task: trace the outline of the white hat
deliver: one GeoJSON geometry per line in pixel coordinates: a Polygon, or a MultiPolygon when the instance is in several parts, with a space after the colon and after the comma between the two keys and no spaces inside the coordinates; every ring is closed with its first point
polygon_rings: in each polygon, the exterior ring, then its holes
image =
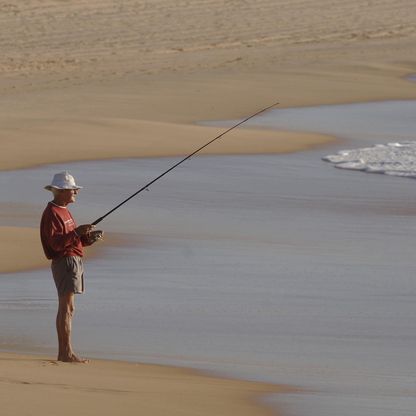
{"type": "Polygon", "coordinates": [[[70,172],[65,171],[61,172],[54,175],[53,180],[51,184],[44,187],[46,189],[51,191],[53,189],[81,189],[82,187],[75,184],[75,181],[73,176],[68,173],[70,172]]]}

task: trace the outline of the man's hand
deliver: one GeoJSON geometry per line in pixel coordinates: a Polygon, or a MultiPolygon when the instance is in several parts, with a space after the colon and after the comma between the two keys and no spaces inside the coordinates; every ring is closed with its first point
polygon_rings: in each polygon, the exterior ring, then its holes
{"type": "Polygon", "coordinates": [[[87,239],[88,243],[92,245],[94,243],[99,240],[103,240],[103,238],[104,232],[101,230],[94,230],[96,231],[92,231],[88,234],[87,239]]]}
{"type": "Polygon", "coordinates": [[[89,224],[79,225],[75,230],[76,234],[80,236],[87,236],[95,227],[95,225],[89,224]]]}

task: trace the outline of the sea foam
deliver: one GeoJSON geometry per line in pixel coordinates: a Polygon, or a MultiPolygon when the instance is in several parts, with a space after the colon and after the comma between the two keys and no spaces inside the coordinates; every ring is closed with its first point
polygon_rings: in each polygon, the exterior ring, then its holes
{"type": "Polygon", "coordinates": [[[403,142],[393,142],[386,144],[378,144],[370,147],[348,150],[343,150],[334,155],[329,155],[322,158],[323,160],[334,164],[336,168],[363,171],[371,173],[378,173],[397,176],[416,178],[416,141],[405,141],[403,142]]]}

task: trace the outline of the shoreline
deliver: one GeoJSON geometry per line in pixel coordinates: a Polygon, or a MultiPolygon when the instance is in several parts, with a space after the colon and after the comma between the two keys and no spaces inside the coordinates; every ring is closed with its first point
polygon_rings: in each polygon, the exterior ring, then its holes
{"type": "MultiPolygon", "coordinates": [[[[9,133],[5,145],[6,151],[3,157],[0,156],[0,172],[35,168],[53,164],[121,159],[162,158],[184,157],[203,144],[224,131],[227,127],[206,126],[198,123],[226,122],[231,119],[236,120],[237,116],[224,119],[193,120],[185,123],[166,122],[132,119],[120,120],[91,119],[41,120],[45,123],[62,124],[62,126],[54,126],[54,129],[62,128],[62,140],[67,140],[65,129],[70,127],[72,133],[86,130],[86,134],[102,134],[105,123],[110,131],[115,128],[122,133],[117,142],[111,142],[112,131],[104,138],[104,142],[95,140],[85,149],[67,154],[57,154],[56,148],[46,149],[50,144],[50,137],[41,137],[35,124],[35,119],[25,119],[24,123],[30,126],[16,129],[16,125],[22,122],[21,118],[13,125],[2,129],[9,133]],[[28,157],[21,157],[21,146],[28,147],[33,139],[42,146],[41,151],[35,149],[28,157]],[[123,132],[123,128],[143,130],[146,137],[137,143],[137,133],[123,132]],[[176,141],[170,139],[164,142],[168,133],[173,135],[176,141]],[[88,126],[89,122],[101,126],[95,129],[88,126]],[[95,150],[90,148],[96,144],[95,150]],[[28,136],[24,136],[31,130],[28,136]],[[15,130],[19,130],[18,135],[15,130]]],[[[265,127],[243,127],[230,133],[235,137],[227,137],[228,143],[218,143],[197,155],[202,156],[284,154],[324,147],[329,144],[344,140],[329,134],[308,131],[282,130],[265,127]]],[[[297,104],[293,106],[280,106],[281,109],[378,103],[393,101],[416,101],[416,96],[385,97],[381,98],[369,97],[361,99],[345,100],[340,99],[333,102],[319,102],[311,104],[297,104]]],[[[84,138],[74,137],[72,141],[76,147],[84,145],[84,138]]],[[[408,83],[415,84],[415,80],[407,80],[408,83]]],[[[242,113],[241,118],[246,117],[248,113],[242,113]]],[[[44,129],[43,125],[39,130],[44,129]]]]}
{"type": "MultiPolygon", "coordinates": [[[[74,161],[103,160],[117,158],[161,157],[184,156],[225,130],[210,126],[203,126],[195,123],[241,119],[276,100],[276,95],[282,98],[276,109],[416,99],[416,83],[406,78],[413,72],[410,68],[395,68],[395,72],[377,73],[378,79],[366,73],[342,72],[319,72],[289,74],[282,71],[272,74],[266,72],[252,73],[253,79],[247,80],[248,75],[216,74],[194,74],[162,78],[157,84],[155,77],[127,77],[117,80],[112,79],[100,85],[65,86],[41,91],[28,91],[7,97],[0,106],[2,128],[0,137],[5,150],[0,157],[0,171],[11,170],[74,161]],[[231,94],[227,100],[219,101],[217,97],[227,91],[231,94]],[[25,103],[17,112],[13,105],[16,99],[25,103]],[[71,143],[71,147],[64,152],[60,151],[62,143],[71,143]],[[270,93],[270,85],[275,85],[279,94],[270,93]],[[247,97],[255,92],[255,96],[248,102],[247,97]],[[181,96],[175,96],[175,91],[181,91],[181,96]],[[65,93],[65,101],[60,99],[65,93]]],[[[313,133],[262,129],[239,128],[233,131],[227,138],[216,143],[201,154],[217,155],[226,154],[266,154],[294,152],[322,145],[335,140],[327,135],[313,133]]]]}
{"type": "Polygon", "coordinates": [[[238,414],[244,416],[265,416],[277,413],[261,402],[265,395],[300,392],[300,390],[289,386],[258,382],[247,381],[210,375],[198,370],[164,365],[146,364],[107,360],[94,360],[87,364],[77,364],[61,363],[44,356],[28,355],[0,352],[0,361],[7,376],[0,379],[3,410],[8,414],[22,414],[26,411],[35,408],[39,414],[51,414],[62,401],[66,403],[59,413],[69,416],[80,410],[80,400],[83,412],[94,414],[111,414],[122,409],[122,414],[127,416],[142,413],[156,415],[181,415],[185,412],[196,412],[201,415],[221,415],[238,414]]]}
{"type": "MultiPolygon", "coordinates": [[[[9,120],[4,129],[8,133],[6,150],[0,158],[0,171],[6,171],[36,167],[52,164],[85,161],[95,161],[113,159],[145,158],[184,157],[226,129],[192,124],[183,124],[126,119],[90,119],[42,120],[40,125],[35,118],[23,120],[26,126],[17,128],[17,124],[22,124],[21,118],[15,122],[9,120]],[[62,142],[72,141],[72,152],[61,152],[54,146],[50,146],[50,140],[58,131],[62,142]],[[34,140],[38,147],[33,149],[29,155],[21,155],[21,148],[30,147],[34,140]],[[94,138],[85,143],[85,136],[94,138]],[[49,129],[48,135],[44,133],[49,129]],[[54,127],[48,127],[48,123],[54,127]]],[[[218,141],[198,155],[230,155],[290,153],[324,145],[334,141],[333,137],[322,134],[257,128],[257,129],[242,128],[232,131],[226,140],[218,141]]]]}

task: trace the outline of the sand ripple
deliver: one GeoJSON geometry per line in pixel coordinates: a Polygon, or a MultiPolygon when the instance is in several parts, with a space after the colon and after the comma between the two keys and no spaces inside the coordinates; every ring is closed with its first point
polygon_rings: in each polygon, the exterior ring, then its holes
{"type": "Polygon", "coordinates": [[[166,0],[139,1],[135,0],[82,0],[67,2],[55,0],[29,0],[23,1],[0,2],[0,25],[1,29],[0,46],[0,69],[3,74],[24,76],[38,72],[55,74],[62,80],[69,78],[97,77],[101,73],[106,76],[134,72],[151,73],[166,70],[196,69],[218,67],[229,65],[255,65],[260,60],[284,60],[285,56],[277,56],[279,48],[300,45],[327,45],[340,40],[346,44],[375,39],[414,38],[416,31],[414,13],[416,6],[413,0],[344,1],[322,0],[317,3],[305,0],[293,1],[258,0],[254,2],[241,0],[179,0],[174,2],[166,0]],[[264,57],[264,48],[271,52],[264,57]]]}

